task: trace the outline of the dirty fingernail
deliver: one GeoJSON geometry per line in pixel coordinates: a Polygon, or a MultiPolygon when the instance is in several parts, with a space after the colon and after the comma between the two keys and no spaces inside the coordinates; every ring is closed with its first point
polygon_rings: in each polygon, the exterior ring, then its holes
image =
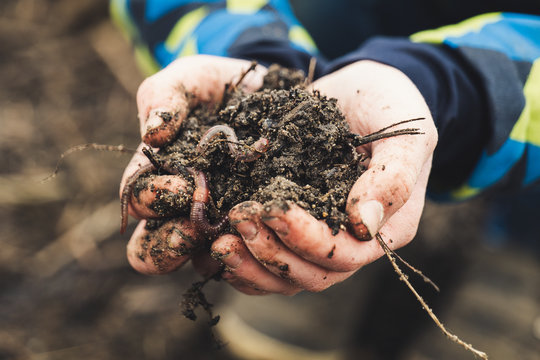
{"type": "Polygon", "coordinates": [[[258,232],[258,231],[257,227],[255,223],[251,221],[241,221],[235,225],[236,228],[240,233],[244,239],[244,240],[249,241],[254,239],[258,232]]]}
{"type": "Polygon", "coordinates": [[[231,253],[221,258],[221,260],[223,263],[231,268],[235,268],[239,266],[242,261],[242,259],[240,255],[235,252],[231,252],[231,253]]]}
{"type": "Polygon", "coordinates": [[[265,223],[267,225],[279,236],[288,236],[289,232],[289,228],[287,223],[284,221],[277,217],[267,217],[262,219],[265,223]]]}
{"type": "Polygon", "coordinates": [[[372,200],[360,205],[359,213],[363,223],[367,228],[371,237],[374,237],[377,232],[382,225],[384,215],[384,211],[383,207],[381,203],[375,200],[372,200]]]}
{"type": "Polygon", "coordinates": [[[234,268],[238,266],[242,261],[242,259],[240,255],[234,251],[230,250],[225,252],[224,253],[220,251],[212,251],[211,253],[211,257],[215,260],[219,261],[232,268],[234,268]]]}
{"type": "Polygon", "coordinates": [[[152,111],[149,116],[145,123],[146,130],[145,133],[146,133],[151,130],[157,128],[163,124],[164,122],[159,112],[152,111]]]}

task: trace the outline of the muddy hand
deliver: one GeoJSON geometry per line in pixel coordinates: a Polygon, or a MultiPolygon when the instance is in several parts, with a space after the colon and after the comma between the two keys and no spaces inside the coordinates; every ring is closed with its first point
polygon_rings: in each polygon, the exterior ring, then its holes
{"type": "MultiPolygon", "coordinates": [[[[181,58],[156,74],[146,79],[139,88],[137,98],[141,135],[143,142],[125,170],[121,183],[120,192],[121,198],[129,179],[141,169],[149,166],[150,162],[140,151],[144,145],[152,146],[154,150],[174,139],[180,128],[182,122],[191,108],[199,103],[217,103],[221,100],[226,83],[233,83],[252,65],[249,61],[201,55],[181,58]]],[[[126,204],[129,210],[129,214],[139,219],[156,218],[161,216],[154,211],[152,204],[155,200],[156,192],[147,189],[158,189],[179,194],[186,190],[186,180],[178,176],[156,176],[140,194],[136,197],[130,196],[126,204]]],[[[132,236],[128,250],[130,261],[137,270],[147,273],[158,273],[171,271],[173,267],[151,266],[147,256],[143,262],[136,253],[141,253],[140,246],[150,236],[153,240],[162,244],[169,242],[167,231],[144,229],[144,225],[139,225],[132,236]]],[[[261,86],[266,69],[258,65],[255,70],[248,73],[240,85],[245,91],[253,91],[261,86]]],[[[175,248],[191,247],[188,241],[176,239],[175,248]]],[[[190,257],[177,257],[179,266],[190,257]]],[[[175,223],[181,228],[191,226],[186,222],[175,223]]]]}
{"type": "Polygon", "coordinates": [[[260,204],[249,202],[238,205],[230,212],[230,220],[245,241],[229,236],[220,238],[213,245],[214,254],[227,265],[229,282],[239,290],[249,294],[270,292],[290,294],[303,290],[320,291],[347,278],[357,270],[382,256],[384,252],[373,237],[377,232],[381,233],[392,249],[404,246],[415,236],[424,204],[425,194],[433,153],[437,140],[437,133],[429,110],[417,88],[403,73],[391,67],[370,61],[360,61],[324,77],[314,83],[313,87],[330,97],[335,97],[348,120],[352,132],[365,135],[405,119],[425,117],[414,126],[422,128],[423,135],[391,137],[363,146],[360,150],[371,157],[368,169],[356,182],[348,196],[347,211],[351,222],[350,231],[340,231],[335,237],[324,221],[317,220],[295,204],[273,204],[264,207],[260,204]]]}
{"type": "Polygon", "coordinates": [[[350,259],[350,249],[365,248],[367,243],[360,242],[344,231],[335,236],[331,235],[331,231],[323,221],[319,221],[292,203],[288,203],[289,210],[284,210],[283,204],[265,206],[256,202],[244,202],[234,207],[229,214],[231,224],[241,233],[242,239],[229,235],[218,238],[212,245],[213,255],[226,265],[226,271],[223,276],[233,287],[247,294],[255,294],[278,293],[290,296],[302,290],[320,291],[349,277],[365,259],[360,258],[350,259]]]}
{"type": "Polygon", "coordinates": [[[351,225],[351,231],[360,239],[369,240],[380,230],[388,242],[391,238],[395,247],[400,247],[411,241],[416,232],[424,204],[425,192],[430,171],[433,153],[437,140],[437,132],[428,107],[419,91],[407,76],[395,68],[371,61],[359,61],[320,79],[312,85],[326,95],[336,98],[349,123],[352,132],[362,135],[371,133],[402,120],[422,117],[426,119],[415,122],[415,127],[421,128],[422,135],[392,137],[364,145],[360,150],[368,154],[371,159],[367,170],[355,183],[348,197],[347,210],[351,225]]]}

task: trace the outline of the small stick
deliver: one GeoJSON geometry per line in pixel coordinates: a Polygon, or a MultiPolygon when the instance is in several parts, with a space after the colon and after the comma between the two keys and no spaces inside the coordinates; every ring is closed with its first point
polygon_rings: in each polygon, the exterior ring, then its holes
{"type": "Polygon", "coordinates": [[[421,132],[419,128],[413,128],[399,129],[394,131],[388,132],[383,132],[391,128],[402,124],[426,119],[422,117],[423,118],[417,118],[405,120],[392,124],[367,135],[363,136],[356,134],[349,134],[349,136],[352,140],[352,144],[356,147],[379,140],[395,136],[404,135],[415,135],[424,134],[424,132],[421,132]]]}
{"type": "Polygon", "coordinates": [[[68,149],[61,154],[58,160],[54,170],[50,175],[40,181],[43,183],[55,178],[58,173],[64,158],[72,153],[90,149],[101,151],[117,152],[126,153],[133,153],[137,150],[127,148],[123,145],[109,145],[93,143],[83,144],[74,146],[68,149]]]}
{"type": "Polygon", "coordinates": [[[249,72],[254,71],[257,65],[257,61],[253,60],[252,61],[249,68],[243,72],[238,80],[234,85],[234,88],[237,88],[242,82],[246,76],[249,72]]]}
{"type": "Polygon", "coordinates": [[[163,165],[163,163],[159,160],[157,158],[154,153],[150,147],[143,147],[142,150],[143,154],[145,155],[155,168],[159,170],[163,165]]]}
{"type": "Polygon", "coordinates": [[[424,117],[420,117],[418,118],[414,118],[400,121],[396,123],[394,123],[379,130],[375,132],[370,134],[371,135],[378,134],[384,131],[394,127],[402,124],[416,121],[425,120],[425,118],[424,117]]]}
{"type": "Polygon", "coordinates": [[[412,271],[419,275],[424,281],[425,282],[429,284],[438,292],[440,292],[440,288],[428,277],[422,273],[422,272],[411,265],[401,257],[393,250],[388,247],[387,244],[385,244],[387,248],[392,254],[394,256],[402,263],[406,266],[412,271]]]}
{"type": "Polygon", "coordinates": [[[464,342],[457,336],[451,333],[447,330],[424,300],[418,293],[409,281],[407,277],[398,266],[392,252],[384,241],[381,235],[377,232],[376,237],[378,242],[383,249],[387,257],[390,261],[395,271],[399,275],[399,279],[404,282],[415,296],[425,310],[435,323],[449,339],[465,348],[467,350],[473,353],[474,355],[486,360],[488,359],[488,355],[481,351],[477,350],[470,344],[464,342]]]}
{"type": "Polygon", "coordinates": [[[407,128],[405,129],[401,129],[385,133],[379,133],[369,134],[365,136],[361,136],[356,134],[351,134],[352,140],[353,145],[357,147],[362,145],[386,138],[403,135],[420,135],[425,133],[421,131],[417,128],[407,128]]]}
{"type": "Polygon", "coordinates": [[[317,62],[317,58],[315,57],[311,57],[309,64],[308,70],[308,74],[306,78],[304,83],[304,87],[306,87],[310,85],[313,81],[316,67],[317,62]]]}

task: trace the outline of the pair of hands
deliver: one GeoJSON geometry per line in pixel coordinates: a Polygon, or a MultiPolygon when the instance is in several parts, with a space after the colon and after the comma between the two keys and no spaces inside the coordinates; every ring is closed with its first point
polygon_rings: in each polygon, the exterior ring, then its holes
{"type": "MultiPolygon", "coordinates": [[[[175,270],[191,259],[196,269],[204,275],[211,275],[224,263],[227,271],[221,276],[238,290],[248,294],[278,293],[291,295],[303,290],[320,291],[347,278],[363,266],[379,258],[384,253],[376,240],[360,241],[356,237],[371,239],[378,231],[394,250],[405,245],[415,236],[423,207],[433,153],[437,140],[437,132],[425,101],[413,83],[397,69],[367,60],[351,64],[314,82],[311,86],[327,96],[336,98],[349,123],[351,132],[365,135],[402,120],[421,117],[426,119],[416,123],[424,135],[391,137],[363,146],[360,150],[370,155],[368,170],[357,180],[348,197],[347,210],[354,234],[342,230],[334,237],[324,221],[316,219],[293,203],[287,212],[280,208],[265,207],[255,202],[246,202],[236,205],[229,213],[230,221],[243,238],[226,233],[212,243],[212,256],[208,253],[185,254],[194,246],[195,233],[188,219],[174,219],[154,231],[145,229],[146,219],[158,216],[149,207],[157,193],[143,190],[138,199],[132,196],[128,213],[141,220],[128,243],[128,258],[131,265],[141,273],[160,274],[175,270]]],[[[190,108],[200,102],[216,103],[220,101],[225,84],[233,81],[251,65],[248,61],[199,55],[179,59],[142,83],[138,91],[137,100],[143,143],[157,148],[173,138],[190,108]],[[160,116],[164,112],[179,115],[170,119],[160,116]],[[186,92],[194,95],[188,99],[186,92]]],[[[187,183],[181,176],[156,176],[153,187],[178,193],[186,189],[187,183]]],[[[266,69],[258,65],[256,70],[249,73],[241,83],[247,91],[254,91],[261,86],[266,69]]],[[[127,178],[149,161],[138,151],[125,170],[121,185],[122,190],[127,178]]]]}

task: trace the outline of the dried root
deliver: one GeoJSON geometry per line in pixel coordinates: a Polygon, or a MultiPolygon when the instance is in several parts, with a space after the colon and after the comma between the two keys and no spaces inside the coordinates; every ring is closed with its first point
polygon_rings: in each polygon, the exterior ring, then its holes
{"type": "Polygon", "coordinates": [[[81,151],[89,149],[101,151],[115,152],[128,153],[133,153],[137,150],[127,148],[123,145],[108,145],[93,143],[83,144],[74,146],[68,149],[61,154],[58,160],[54,170],[52,173],[41,181],[43,183],[55,178],[58,173],[64,158],[72,153],[81,151]]]}
{"type": "MultiPolygon", "coordinates": [[[[419,294],[409,281],[408,276],[404,274],[397,264],[395,256],[397,257],[394,251],[390,249],[378,232],[376,238],[392,265],[400,280],[403,281],[415,296],[425,310],[435,323],[449,339],[465,348],[467,350],[473,353],[475,357],[487,360],[488,356],[487,354],[474,348],[471,344],[466,343],[457,336],[448,331],[446,328],[419,294]]],[[[420,271],[415,269],[400,258],[400,257],[397,258],[423,277],[425,281],[430,283],[438,289],[435,284],[421,273],[420,271]]]]}

